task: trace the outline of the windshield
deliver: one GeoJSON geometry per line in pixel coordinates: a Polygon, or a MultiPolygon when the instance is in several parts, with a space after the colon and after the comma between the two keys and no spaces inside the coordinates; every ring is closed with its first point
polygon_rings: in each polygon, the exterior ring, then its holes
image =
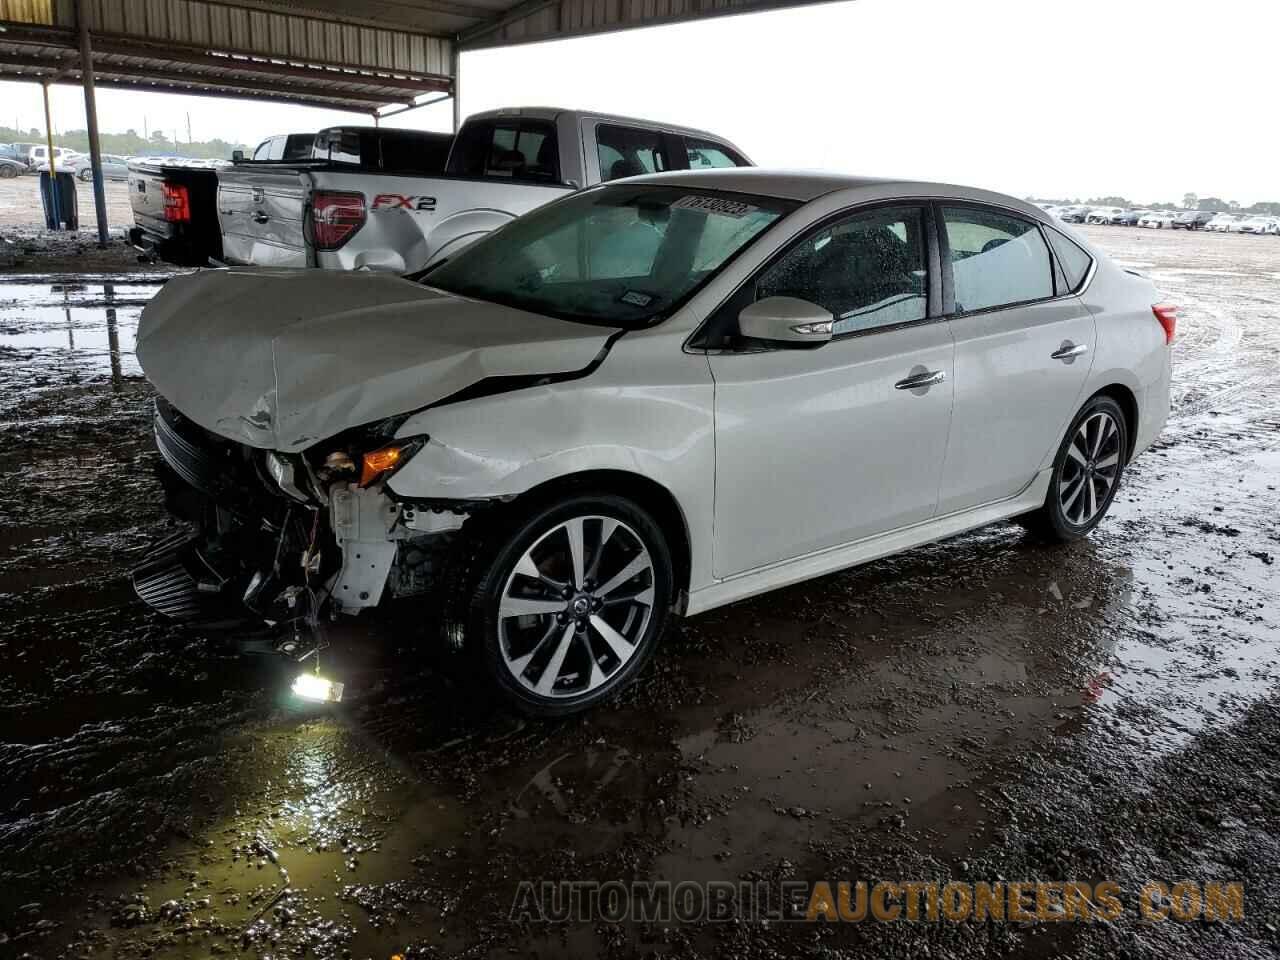
{"type": "Polygon", "coordinates": [[[491,301],[568,320],[637,329],[664,318],[774,222],[797,205],[789,201],[681,186],[616,184],[575,194],[517,219],[417,279],[431,286],[456,295],[491,301]]]}

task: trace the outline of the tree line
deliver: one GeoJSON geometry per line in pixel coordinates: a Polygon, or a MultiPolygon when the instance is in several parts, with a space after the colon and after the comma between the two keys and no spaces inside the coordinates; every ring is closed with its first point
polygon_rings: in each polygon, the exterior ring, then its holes
{"type": "MultiPolygon", "coordinates": [[[[232,151],[238,149],[249,151],[244,143],[233,143],[217,138],[205,141],[175,142],[160,130],[153,131],[145,138],[130,128],[123,133],[100,133],[99,139],[102,153],[129,156],[175,156],[211,159],[231,159],[232,151]]],[[[36,128],[20,130],[0,125],[0,142],[46,143],[44,132],[36,128]]],[[[53,137],[54,145],[82,152],[89,152],[89,139],[87,130],[71,130],[53,137]]]]}
{"type": "Polygon", "coordinates": [[[1191,192],[1184,196],[1181,204],[1171,202],[1139,203],[1122,196],[1109,196],[1092,198],[1085,200],[1048,200],[1038,201],[1066,205],[1084,205],[1096,207],[1121,207],[1125,209],[1163,210],[1173,211],[1184,210],[1199,210],[1216,213],[1235,213],[1280,216],[1280,202],[1260,202],[1245,206],[1236,201],[1231,201],[1216,197],[1201,198],[1191,192]]]}

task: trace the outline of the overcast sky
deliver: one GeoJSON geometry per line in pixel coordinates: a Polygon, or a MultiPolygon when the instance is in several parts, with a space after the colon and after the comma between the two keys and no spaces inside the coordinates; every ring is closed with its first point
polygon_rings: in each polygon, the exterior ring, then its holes
{"type": "MultiPolygon", "coordinates": [[[[1244,202],[1280,201],[1280,125],[1276,118],[1276,93],[1280,86],[1280,4],[1258,0],[858,0],[468,54],[461,65],[463,114],[500,106],[544,104],[602,110],[703,127],[732,139],[760,165],[801,167],[941,180],[983,186],[1018,195],[1079,198],[1116,193],[1141,201],[1180,200],[1187,191],[1244,202]]],[[[366,116],[264,103],[100,90],[99,115],[103,130],[177,129],[185,140],[188,111],[195,140],[217,136],[252,144],[270,134],[368,120],[366,116]]],[[[0,92],[13,114],[0,123],[44,127],[39,89],[33,84],[0,83],[0,92]]],[[[55,129],[84,127],[83,104],[78,87],[55,88],[55,129]]],[[[448,130],[452,114],[447,104],[397,116],[392,125],[448,130]]]]}

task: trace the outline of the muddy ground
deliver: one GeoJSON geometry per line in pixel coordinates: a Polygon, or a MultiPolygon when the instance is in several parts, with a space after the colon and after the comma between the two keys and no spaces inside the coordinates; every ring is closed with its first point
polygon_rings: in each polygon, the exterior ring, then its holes
{"type": "Polygon", "coordinates": [[[333,651],[349,692],[340,707],[303,707],[289,697],[282,669],[173,628],[134,600],[125,573],[149,541],[167,530],[152,473],[148,388],[130,351],[139,311],[158,284],[150,275],[0,277],[0,955],[43,957],[545,957],[1014,956],[1272,957],[1280,947],[1280,491],[1280,239],[1089,228],[1114,257],[1151,274],[1182,311],[1171,422],[1157,447],[1134,463],[1111,514],[1087,543],[1046,548],[1007,523],[724,609],[683,624],[623,700],[568,722],[523,722],[491,704],[455,660],[419,650],[412,613],[343,628],[333,651]],[[913,880],[1117,882],[1125,911],[1114,923],[548,923],[510,918],[522,879],[720,881],[913,880]],[[1135,906],[1145,881],[1243,881],[1246,917],[1235,923],[1144,921],[1135,906]]]}

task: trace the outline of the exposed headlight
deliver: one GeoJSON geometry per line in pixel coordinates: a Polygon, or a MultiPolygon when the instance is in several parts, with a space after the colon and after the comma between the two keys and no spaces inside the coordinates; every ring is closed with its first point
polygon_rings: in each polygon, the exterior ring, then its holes
{"type": "Polygon", "coordinates": [[[297,486],[295,479],[295,471],[294,464],[289,460],[272,451],[267,454],[267,467],[269,473],[283,492],[294,499],[304,503],[310,502],[310,498],[297,486]]]}
{"type": "Polygon", "coordinates": [[[422,446],[425,442],[423,438],[414,438],[409,440],[396,442],[364,454],[362,458],[360,486],[365,487],[380,479],[387,479],[405,464],[422,446]]]}

